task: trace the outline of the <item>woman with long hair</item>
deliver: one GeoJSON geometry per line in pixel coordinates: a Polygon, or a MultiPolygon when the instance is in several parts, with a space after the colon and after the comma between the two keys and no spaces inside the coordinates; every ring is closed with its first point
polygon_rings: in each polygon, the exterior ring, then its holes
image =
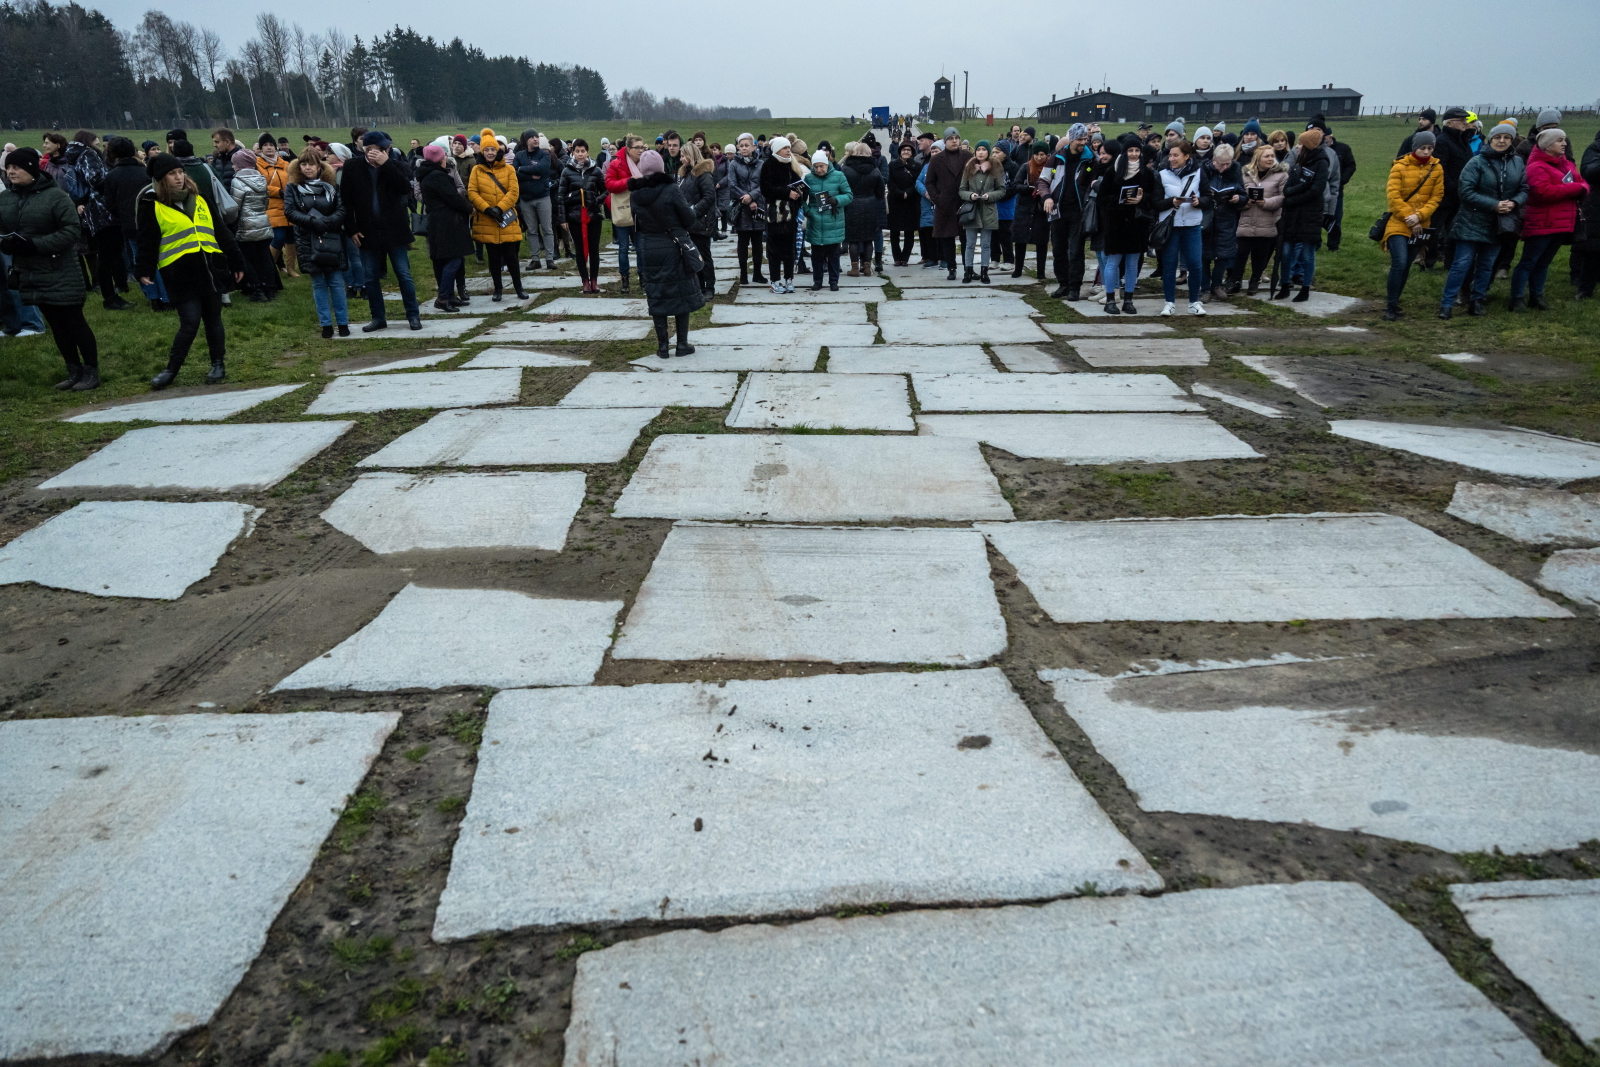
{"type": "Polygon", "coordinates": [[[529,300],[521,281],[519,254],[522,231],[518,221],[517,208],[519,193],[516,171],[504,158],[504,152],[492,130],[487,128],[482,131],[479,150],[481,161],[472,169],[467,186],[467,197],[476,211],[472,226],[472,237],[486,247],[493,284],[492,302],[502,302],[502,271],[508,269],[517,300],[529,300]]]}
{"type": "Polygon", "coordinates": [[[716,210],[716,190],[713,176],[714,164],[702,154],[692,139],[681,146],[679,167],[676,179],[679,191],[695,220],[688,232],[700,255],[702,267],[699,277],[701,291],[709,299],[714,292],[715,284],[711,252],[711,238],[716,210]]]}
{"type": "MultiPolygon", "coordinates": [[[[1129,138],[1108,168],[1098,193],[1100,228],[1103,234],[1106,263],[1103,274],[1106,314],[1138,314],[1133,299],[1142,257],[1149,243],[1151,222],[1161,194],[1160,184],[1151,169],[1145,147],[1135,138],[1129,138]]],[[[1043,276],[1043,250],[1040,254],[1040,275],[1043,276]]]]}
{"type": "Polygon", "coordinates": [[[916,190],[916,181],[919,167],[915,161],[915,143],[907,139],[899,142],[890,163],[887,189],[888,223],[893,264],[897,266],[909,265],[919,229],[921,197],[916,190]]]}
{"type": "MultiPolygon", "coordinates": [[[[1032,143],[1025,159],[1020,160],[1012,182],[1015,207],[1011,229],[1013,244],[1014,269],[1011,276],[1018,279],[1024,275],[1027,245],[1033,244],[1036,249],[1036,272],[1039,279],[1045,278],[1045,263],[1049,240],[1049,218],[1035,189],[1040,175],[1050,160],[1050,149],[1047,142],[1040,140],[1032,143]]],[[[1116,286],[1107,285],[1108,292],[1116,286]]]]}
{"type": "MultiPolygon", "coordinates": [[[[341,238],[347,211],[341,199],[332,167],[325,163],[319,150],[309,143],[291,167],[292,180],[284,189],[285,215],[294,229],[298,260],[312,280],[314,301],[323,338],[332,338],[336,323],[340,337],[350,335],[344,276],[346,262],[341,238]]],[[[430,144],[434,151],[443,152],[430,144]]]]}
{"type": "Polygon", "coordinates": [[[1314,128],[1303,131],[1298,142],[1299,152],[1290,163],[1284,191],[1284,213],[1280,227],[1284,251],[1277,299],[1283,299],[1294,284],[1301,288],[1292,301],[1308,301],[1314,280],[1316,252],[1321,246],[1323,230],[1321,221],[1326,213],[1325,196],[1331,171],[1328,154],[1321,151],[1322,133],[1314,128]]]}
{"type": "Polygon", "coordinates": [[[1256,296],[1260,281],[1278,244],[1278,226],[1283,208],[1283,192],[1287,177],[1287,166],[1278,160],[1272,147],[1260,144],[1242,170],[1246,200],[1236,229],[1236,255],[1230,278],[1235,286],[1242,280],[1247,260],[1249,265],[1248,295],[1256,296]]]}
{"type": "Polygon", "coordinates": [[[221,295],[243,278],[244,260],[227,226],[174,156],[159,153],[146,168],[153,183],[137,200],[138,224],[136,275],[147,285],[158,271],[180,320],[165,369],[150,381],[153,389],[163,389],[175,380],[185,361],[203,320],[211,367],[205,381],[213,384],[224,381],[226,336],[221,313],[221,295]]]}
{"type": "Polygon", "coordinates": [[[802,197],[804,168],[796,157],[794,148],[787,136],[773,138],[770,147],[772,154],[762,165],[760,173],[760,189],[767,206],[766,240],[770,259],[771,291],[776,294],[792,293],[796,259],[795,248],[802,197]]]}
{"type": "Polygon", "coordinates": [[[1205,311],[1201,296],[1203,273],[1201,266],[1204,180],[1192,143],[1179,139],[1170,144],[1167,151],[1168,166],[1159,172],[1163,204],[1158,220],[1171,217],[1173,223],[1170,236],[1161,257],[1164,299],[1161,315],[1170,316],[1175,312],[1177,272],[1180,256],[1187,271],[1189,310],[1192,315],[1204,315],[1205,311]]]}
{"type": "Polygon", "coordinates": [[[959,190],[959,197],[963,207],[969,203],[974,207],[970,218],[962,223],[966,236],[962,283],[970,283],[976,278],[984,284],[989,284],[988,268],[995,234],[998,229],[998,202],[1004,195],[1004,173],[990,157],[990,143],[980,139],[963,170],[959,190]],[[979,256],[980,273],[975,276],[973,268],[974,255],[980,242],[982,246],[979,256]]]}

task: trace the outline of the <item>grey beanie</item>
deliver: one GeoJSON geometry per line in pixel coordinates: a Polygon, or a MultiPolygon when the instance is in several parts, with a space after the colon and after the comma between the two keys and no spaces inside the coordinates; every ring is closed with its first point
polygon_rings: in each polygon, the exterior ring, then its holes
{"type": "Polygon", "coordinates": [[[1432,146],[1436,144],[1436,135],[1431,131],[1419,131],[1412,135],[1412,148],[1423,146],[1432,146]]]}
{"type": "Polygon", "coordinates": [[[1211,129],[1205,126],[1200,126],[1195,133],[1195,141],[1201,136],[1205,136],[1213,139],[1214,141],[1216,139],[1211,129]]]}
{"type": "Polygon", "coordinates": [[[1184,119],[1176,119],[1165,127],[1166,132],[1176,131],[1180,134],[1184,134],[1186,130],[1184,119]]]}
{"type": "Polygon", "coordinates": [[[1086,140],[1088,136],[1088,129],[1086,124],[1080,122],[1072,124],[1067,134],[1067,141],[1078,140],[1086,140]]]}
{"type": "Polygon", "coordinates": [[[1537,146],[1541,149],[1548,152],[1557,140],[1566,140],[1566,134],[1558,128],[1553,128],[1539,133],[1535,138],[1537,146]]]}
{"type": "Polygon", "coordinates": [[[1540,111],[1537,117],[1536,126],[1546,126],[1558,124],[1562,121],[1562,114],[1559,110],[1551,108],[1540,111]]]}
{"type": "Polygon", "coordinates": [[[942,137],[947,140],[952,137],[960,138],[959,130],[955,127],[951,126],[946,128],[942,137]]]}
{"type": "Polygon", "coordinates": [[[1488,136],[1491,140],[1496,136],[1503,134],[1510,136],[1514,141],[1517,136],[1517,130],[1515,126],[1506,122],[1501,122],[1490,130],[1488,136]]]}

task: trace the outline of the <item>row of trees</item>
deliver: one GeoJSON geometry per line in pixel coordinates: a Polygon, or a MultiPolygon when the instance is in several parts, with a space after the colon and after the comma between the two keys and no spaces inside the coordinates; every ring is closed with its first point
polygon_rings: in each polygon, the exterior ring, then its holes
{"type": "Polygon", "coordinates": [[[111,128],[205,127],[220,124],[252,128],[418,122],[462,124],[513,116],[550,121],[636,119],[668,121],[759,116],[754,108],[701,108],[673,98],[659,101],[643,88],[622,92],[615,107],[602,75],[587,67],[534,62],[526,57],[491,56],[457,38],[445,44],[400,26],[367,41],[334,28],[315,33],[268,12],[256,16],[256,35],[231,52],[217,33],[150,9],[134,29],[119,31],[103,14],[72,2],[55,6],[47,0],[0,0],[0,120],[17,129],[45,126],[111,128]]]}

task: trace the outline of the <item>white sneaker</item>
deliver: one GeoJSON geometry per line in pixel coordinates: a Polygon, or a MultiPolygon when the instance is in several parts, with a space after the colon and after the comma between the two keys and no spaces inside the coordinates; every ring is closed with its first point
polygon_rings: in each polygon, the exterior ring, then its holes
{"type": "Polygon", "coordinates": [[[1175,304],[1172,302],[1165,302],[1160,313],[1161,316],[1170,316],[1174,314],[1175,308],[1175,304]]]}
{"type": "Polygon", "coordinates": [[[23,326],[15,336],[23,338],[39,336],[43,336],[46,331],[30,326],[23,326]]]}
{"type": "Polygon", "coordinates": [[[774,279],[770,285],[770,291],[774,294],[780,295],[785,292],[784,283],[779,279],[774,279]]]}
{"type": "Polygon", "coordinates": [[[792,280],[785,280],[785,294],[791,294],[795,293],[795,288],[792,280]]]}
{"type": "Polygon", "coordinates": [[[1098,284],[1090,286],[1089,293],[1090,297],[1097,297],[1102,293],[1102,289],[1098,284]]]}
{"type": "Polygon", "coordinates": [[[1192,315],[1204,316],[1206,313],[1203,303],[1200,301],[1194,301],[1189,304],[1189,310],[1192,315]]]}

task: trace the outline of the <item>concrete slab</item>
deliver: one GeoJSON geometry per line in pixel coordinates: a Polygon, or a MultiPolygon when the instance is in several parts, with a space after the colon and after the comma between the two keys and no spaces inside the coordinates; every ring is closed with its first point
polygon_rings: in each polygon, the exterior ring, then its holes
{"type": "Polygon", "coordinates": [[[559,322],[538,322],[516,321],[505,322],[484,334],[481,339],[489,342],[509,344],[544,344],[548,343],[634,341],[653,336],[653,324],[648,321],[616,320],[568,320],[559,322]]]}
{"type": "Polygon", "coordinates": [[[728,660],[976,664],[1005,650],[1007,637],[989,576],[989,566],[980,535],[968,530],[798,527],[739,527],[680,523],[671,530],[639,592],[612,656],[617,659],[728,660]]]}
{"type": "Polygon", "coordinates": [[[813,344],[796,347],[707,345],[697,343],[695,352],[687,357],[675,357],[663,360],[652,354],[635,360],[631,365],[652,372],[698,373],[712,371],[780,371],[809,372],[814,370],[821,353],[821,347],[813,344]]]}
{"type": "Polygon", "coordinates": [[[794,427],[864,429],[911,432],[915,429],[904,376],[894,374],[780,373],[754,372],[748,375],[733,403],[726,425],[731,428],[790,428],[794,427]]]}
{"type": "Polygon", "coordinates": [[[1206,397],[1269,418],[1283,418],[1287,415],[1279,409],[1267,404],[1245,398],[1205,383],[1195,383],[1190,386],[1190,391],[1193,395],[1206,397]]]}
{"type": "Polygon", "coordinates": [[[303,383],[253,389],[235,390],[157,400],[145,400],[99,408],[62,420],[74,423],[106,423],[140,421],[164,423],[220,421],[253,407],[303,388],[303,383]]]}
{"type": "Polygon", "coordinates": [[[1018,315],[982,319],[948,318],[937,319],[885,317],[882,310],[894,304],[880,305],[879,327],[886,343],[920,345],[991,344],[1031,344],[1048,343],[1050,339],[1032,319],[1018,315]]]}
{"type": "Polygon", "coordinates": [[[1017,411],[1203,411],[1202,407],[1189,398],[1165,375],[1084,373],[1053,375],[995,373],[987,375],[912,375],[912,381],[921,409],[928,412],[1017,411]]]}
{"type": "MultiPolygon", "coordinates": [[[[1143,286],[1135,295],[1135,312],[1132,316],[1124,312],[1114,316],[1107,312],[1103,301],[1087,300],[1076,302],[1061,301],[1068,309],[1092,323],[1134,319],[1157,319],[1168,318],[1159,315],[1163,305],[1159,279],[1152,288],[1143,286]]],[[[1186,284],[1179,287],[1179,298],[1171,320],[1205,321],[1217,318],[1255,314],[1253,309],[1228,303],[1204,302],[1206,314],[1202,316],[1191,315],[1188,309],[1186,284]]]]}
{"type": "Polygon", "coordinates": [[[665,435],[655,440],[615,505],[616,517],[791,522],[812,522],[1011,519],[1013,514],[975,443],[903,436],[714,434],[710,435],[665,435]]]}
{"type": "Polygon", "coordinates": [[[1058,355],[1047,349],[1029,345],[995,345],[990,347],[995,356],[1006,370],[1013,373],[1070,373],[1077,369],[1063,363],[1058,355]]]}
{"type": "Polygon", "coordinates": [[[1100,464],[1130,462],[1163,463],[1209,460],[1263,458],[1247,444],[1207,417],[1191,415],[1142,414],[1014,414],[920,415],[917,420],[920,433],[979,440],[1023,458],[1044,458],[1071,464],[1100,464]]]}
{"type": "Polygon", "coordinates": [[[1455,353],[1441,354],[1435,358],[1458,364],[1484,364],[1488,362],[1484,357],[1466,352],[1459,352],[1455,353]]]}
{"type": "Polygon", "coordinates": [[[1049,322],[1041,324],[1046,331],[1057,336],[1090,338],[1141,337],[1176,335],[1176,331],[1169,325],[1152,323],[1100,322],[1049,322]]]}
{"type": "MultiPolygon", "coordinates": [[[[768,303],[740,305],[714,305],[710,321],[714,325],[767,324],[844,324],[867,325],[866,304],[857,302],[851,304],[789,305],[768,303]]],[[[781,336],[782,331],[773,331],[781,336]]]]}
{"type": "Polygon", "coordinates": [[[476,370],[488,368],[567,367],[589,366],[591,361],[555,352],[495,346],[483,351],[460,366],[459,370],[476,370]]]}
{"type": "Polygon", "coordinates": [[[1561,550],[1552,554],[1542,568],[1538,581],[1543,586],[1588,606],[1600,608],[1600,549],[1561,550]]]}
{"type": "Polygon", "coordinates": [[[1003,1064],[1012,1067],[1301,1064],[1328,1067],[1403,1063],[1417,1067],[1543,1067],[1538,1049],[1482,994],[1459,978],[1422,935],[1358,884],[1310,883],[1065,901],[1034,907],[910,912],[778,926],[736,926],[714,934],[690,929],[627,942],[579,958],[566,1041],[567,1063],[638,1067],[697,1062],[792,1067],[850,1063],[1003,1064]]]}
{"type": "Polygon", "coordinates": [[[460,409],[442,412],[418,428],[401,435],[380,451],[358,462],[357,467],[506,466],[587,463],[615,463],[624,458],[644,426],[661,413],[657,407],[587,409],[571,407],[505,408],[486,410],[460,409]]]}
{"type": "Polygon", "coordinates": [[[1057,622],[1132,620],[1187,621],[1279,621],[1296,619],[1570,617],[1570,613],[1457,545],[1405,519],[1387,514],[1321,514],[1082,522],[1049,521],[982,525],[981,530],[1014,566],[1043,609],[1057,622]]]}
{"type": "Polygon", "coordinates": [[[384,691],[477,686],[500,688],[590,684],[601,663],[622,602],[541,598],[510,591],[478,589],[443,589],[406,585],[370,624],[274,686],[274,690],[384,691]]]}
{"type": "Polygon", "coordinates": [[[1091,366],[1098,368],[1159,366],[1202,366],[1209,364],[1209,355],[1201,338],[1140,339],[1136,338],[1110,338],[1102,339],[1076,338],[1068,342],[1076,354],[1091,366]]]}
{"type": "Polygon", "coordinates": [[[261,509],[233,502],[181,503],[129,501],[82,503],[21,534],[0,549],[0,585],[31,581],[48,587],[80,591],[99,596],[177,600],[189,586],[209,574],[220,557],[237,538],[250,535],[261,509]]]}
{"type": "Polygon", "coordinates": [[[1089,881],[1102,891],[1160,889],[1162,881],[1087,794],[997,668],[932,674],[881,673],[796,679],[503,691],[491,705],[477,775],[433,928],[437,941],[521,928],[791,914],[876,904],[1031,900],[1072,894],[1089,881]]]}
{"type": "Polygon", "coordinates": [[[1485,394],[1476,386],[1414,362],[1373,360],[1356,357],[1326,356],[1265,356],[1237,355],[1235,359],[1268,377],[1271,381],[1322,407],[1364,407],[1381,410],[1386,404],[1453,404],[1482,399],[1485,394]]]}
{"type": "Polygon", "coordinates": [[[827,367],[830,374],[993,373],[993,363],[980,345],[925,346],[921,345],[870,345],[830,347],[827,367]]]}
{"type": "Polygon", "coordinates": [[[745,306],[753,304],[785,304],[804,305],[827,304],[859,304],[884,300],[881,291],[854,289],[836,291],[826,290],[814,292],[806,288],[798,288],[794,294],[774,294],[765,286],[742,286],[733,301],[735,306],[745,306]]]}
{"type": "Polygon", "coordinates": [[[630,372],[596,372],[587,376],[558,402],[559,407],[618,407],[629,408],[649,406],[722,407],[732,402],[739,377],[734,373],[683,373],[669,374],[634,371],[630,372]]]}
{"type": "Polygon", "coordinates": [[[597,297],[575,297],[561,296],[551,301],[528,309],[528,315],[535,316],[611,317],[647,318],[649,314],[645,298],[597,297]]]}
{"type": "MultiPolygon", "coordinates": [[[[897,268],[889,267],[882,273],[900,290],[939,290],[976,292],[981,291],[980,283],[961,283],[959,271],[957,280],[949,280],[945,271],[936,268],[924,269],[919,265],[897,268]]],[[[1023,292],[1034,283],[1030,280],[1006,278],[1003,283],[1013,286],[1014,291],[1023,292]]],[[[1003,287],[998,289],[992,282],[990,291],[1006,291],[1003,287]]]]}
{"type": "Polygon", "coordinates": [[[151,427],[132,430],[74,466],[39,485],[40,490],[97,488],[239,492],[269,488],[326,448],[355,424],[345,421],[283,422],[279,423],[151,427]]]}
{"type": "Polygon", "coordinates": [[[1600,881],[1540,880],[1451,885],[1451,897],[1477,935],[1492,941],[1494,953],[1556,1013],[1566,1021],[1584,1042],[1600,1043],[1600,881]]]}
{"type": "Polygon", "coordinates": [[[497,548],[562,551],[570,525],[584,498],[585,476],[581,471],[558,472],[448,473],[422,476],[386,472],[364,474],[321,515],[322,519],[379,554],[421,550],[497,548]]]}
{"type": "MultiPolygon", "coordinates": [[[[365,375],[404,370],[414,370],[435,366],[457,355],[460,350],[443,350],[419,356],[385,361],[345,370],[332,370],[333,375],[365,375]]],[[[329,370],[326,363],[323,370],[329,370]]]]}
{"type": "MultiPolygon", "coordinates": [[[[335,341],[384,340],[398,339],[412,341],[445,338],[459,338],[476,329],[486,320],[481,317],[442,316],[422,319],[421,330],[410,330],[402,313],[389,318],[387,329],[371,333],[363,333],[360,328],[368,323],[351,323],[352,333],[347,337],[334,337],[335,341]]],[[[481,315],[484,309],[474,307],[481,315]]]]}
{"type": "Polygon", "coordinates": [[[1293,668],[1260,667],[1163,677],[1091,681],[1053,680],[1057,700],[1119,773],[1143,809],[1318,826],[1422,843],[1449,852],[1502,850],[1515,854],[1573,847],[1594,835],[1600,820],[1600,756],[1552,747],[1517,744],[1487,736],[1453,736],[1449,726],[1399,713],[1393,721],[1374,721],[1361,707],[1333,708],[1278,703],[1255,692],[1252,676],[1293,668]]]}
{"type": "MultiPolygon", "coordinates": [[[[1326,318],[1364,307],[1366,303],[1359,299],[1323,291],[1313,290],[1307,301],[1280,300],[1272,301],[1272,306],[1287,308],[1295,313],[1314,318],[1326,318]]],[[[1269,300],[1269,294],[1262,292],[1249,299],[1259,301],[1269,300]]]]}
{"type": "MultiPolygon", "coordinates": [[[[955,320],[975,322],[999,322],[1043,314],[1024,301],[1018,300],[977,300],[969,298],[951,298],[890,301],[878,307],[878,322],[907,322],[917,320],[955,320]]],[[[937,290],[924,290],[925,293],[937,293],[937,290]]]]}
{"type": "MultiPolygon", "coordinates": [[[[989,299],[1010,304],[1025,304],[1025,295],[1022,291],[973,286],[964,287],[904,288],[899,297],[900,301],[941,301],[963,299],[989,299]]],[[[1031,313],[1038,314],[1030,308],[1031,313]]]]}
{"type": "Polygon", "coordinates": [[[1359,420],[1333,420],[1329,425],[1333,434],[1494,473],[1557,484],[1600,476],[1600,444],[1515,428],[1487,429],[1359,420]]]}
{"type": "Polygon", "coordinates": [[[1446,513],[1525,543],[1589,545],[1600,543],[1600,493],[1576,494],[1555,490],[1458,482],[1446,513]]]}
{"type": "Polygon", "coordinates": [[[396,713],[306,712],[295,714],[188,714],[172,716],[56,718],[0,723],[0,883],[7,887],[0,922],[0,1060],[102,1055],[157,1057],[180,1035],[208,1023],[264,946],[269,927],[307,872],[349,795],[356,790],[400,716],[396,713]]]}
{"type": "Polygon", "coordinates": [[[703,343],[707,345],[799,348],[831,346],[860,346],[873,344],[877,334],[877,327],[869,324],[822,323],[811,325],[795,325],[776,330],[769,324],[750,324],[721,327],[691,332],[690,340],[697,348],[703,343]]]}
{"type": "Polygon", "coordinates": [[[391,375],[344,376],[332,381],[305,411],[308,415],[323,415],[409,409],[447,408],[512,403],[520,397],[521,372],[513,368],[470,371],[419,372],[391,375]]]}

